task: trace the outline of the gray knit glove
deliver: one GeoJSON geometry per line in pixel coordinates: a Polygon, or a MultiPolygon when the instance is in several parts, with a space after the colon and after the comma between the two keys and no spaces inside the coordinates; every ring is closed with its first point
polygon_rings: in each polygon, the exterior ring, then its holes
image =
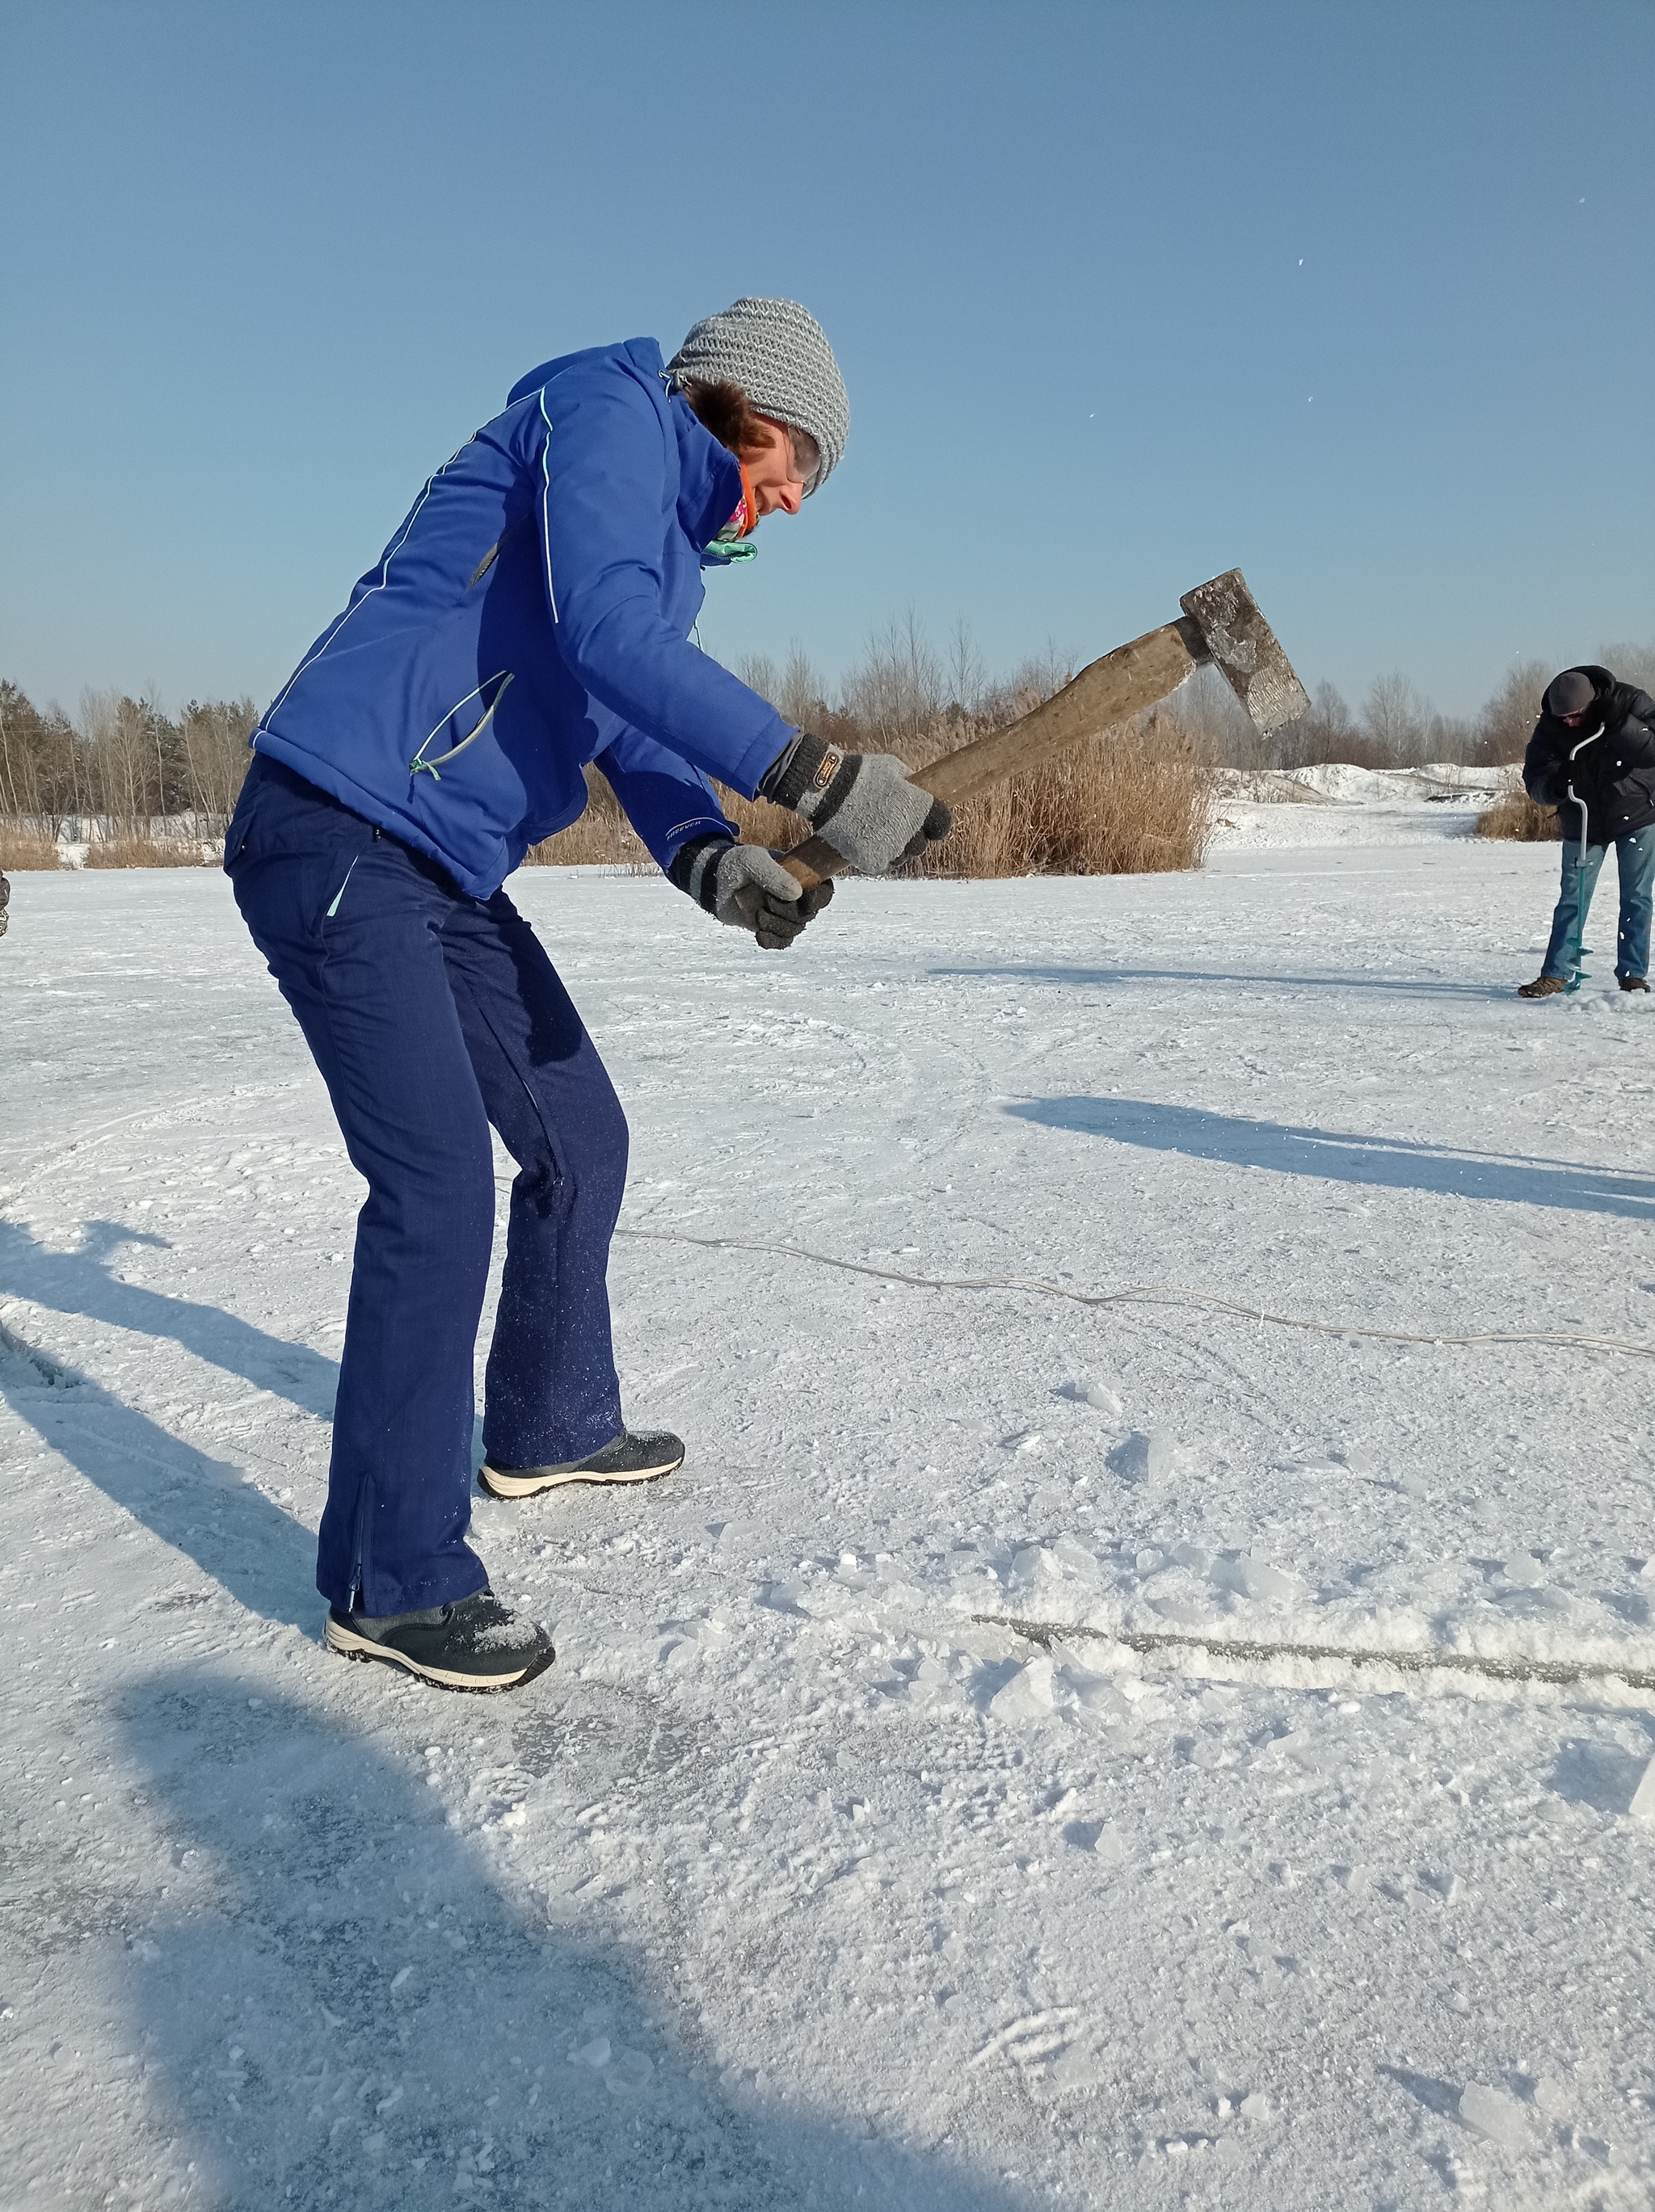
{"type": "Polygon", "coordinates": [[[806,891],[770,850],[710,835],[690,841],[674,855],[668,878],[723,923],[751,932],[763,949],[786,949],[831,898],[834,886],[830,879],[806,891]]]}
{"type": "Polygon", "coordinates": [[[802,732],[772,765],[758,787],[761,795],[799,814],[854,867],[867,874],[883,874],[900,858],[915,857],[949,833],[952,818],[946,805],[910,781],[902,763],[892,755],[845,752],[802,732]]]}

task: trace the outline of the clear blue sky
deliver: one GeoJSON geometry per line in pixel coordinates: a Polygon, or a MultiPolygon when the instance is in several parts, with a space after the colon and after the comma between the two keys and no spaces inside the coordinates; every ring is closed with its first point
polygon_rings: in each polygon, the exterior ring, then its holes
{"type": "Polygon", "coordinates": [[[801,640],[830,672],[910,605],[938,633],[963,616],[998,670],[1049,641],[1086,659],[1175,614],[1181,590],[1239,564],[1303,673],[1359,696],[1375,673],[1401,666],[1448,713],[1473,709],[1516,655],[1573,659],[1608,637],[1654,636],[1655,6],[1622,0],[1372,0],[817,5],[502,0],[216,0],[199,5],[8,0],[0,10],[6,343],[0,362],[0,674],[71,706],[83,684],[267,697],[380,550],[428,472],[500,406],[514,378],[554,352],[647,332],[673,346],[693,318],[746,291],[800,298],[829,330],[853,398],[849,459],[799,520],[766,523],[758,562],[712,578],[703,641],[725,659],[801,640]]]}

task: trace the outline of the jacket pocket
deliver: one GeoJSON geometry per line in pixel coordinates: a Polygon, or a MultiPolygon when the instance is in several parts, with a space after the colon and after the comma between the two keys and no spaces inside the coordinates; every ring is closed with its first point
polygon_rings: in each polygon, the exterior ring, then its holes
{"type": "Polygon", "coordinates": [[[502,671],[491,677],[459,702],[429,731],[409,764],[411,775],[417,777],[424,773],[440,783],[444,769],[484,734],[514,678],[512,671],[502,671]]]}

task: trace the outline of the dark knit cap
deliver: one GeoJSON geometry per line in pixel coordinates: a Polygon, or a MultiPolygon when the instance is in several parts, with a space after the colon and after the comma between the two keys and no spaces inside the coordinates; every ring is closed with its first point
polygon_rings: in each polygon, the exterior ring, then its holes
{"type": "Polygon", "coordinates": [[[1544,695],[1544,707],[1551,715],[1560,718],[1582,712],[1591,706],[1596,696],[1595,688],[1590,678],[1579,669],[1564,672],[1555,678],[1544,695]]]}

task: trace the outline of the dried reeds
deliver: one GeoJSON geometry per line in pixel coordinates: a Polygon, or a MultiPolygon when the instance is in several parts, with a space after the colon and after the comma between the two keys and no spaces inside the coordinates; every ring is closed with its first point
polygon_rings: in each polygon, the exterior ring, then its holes
{"type": "MultiPolygon", "coordinates": [[[[1025,777],[1014,779],[958,807],[952,835],[922,859],[903,866],[900,874],[960,879],[985,879],[1042,874],[1110,875],[1188,870],[1201,866],[1211,830],[1210,772],[1196,760],[1195,742],[1174,717],[1162,714],[1104,733],[1025,777]]],[[[532,865],[619,864],[647,870],[648,857],[602,780],[592,774],[593,803],[579,822],[532,850],[532,865]]],[[[718,797],[745,841],[785,849],[811,834],[804,821],[765,800],[749,800],[721,787],[718,797]]],[[[956,723],[949,731],[949,744],[916,744],[910,749],[929,758],[980,733],[969,724],[956,723]]]]}
{"type": "Polygon", "coordinates": [[[640,873],[650,872],[654,865],[645,847],[628,821],[607,781],[594,766],[584,770],[588,793],[587,810],[570,826],[530,848],[525,858],[526,866],[565,866],[602,865],[624,866],[640,873]]]}
{"type": "Polygon", "coordinates": [[[1477,816],[1474,834],[1481,838],[1522,842],[1560,842],[1562,835],[1561,818],[1555,808],[1541,806],[1520,787],[1506,793],[1477,816]]]}
{"type": "Polygon", "coordinates": [[[53,839],[38,829],[23,823],[0,818],[0,873],[54,869],[62,864],[59,848],[53,839]]]}
{"type": "Polygon", "coordinates": [[[198,867],[213,865],[201,841],[172,837],[157,837],[136,830],[127,830],[91,842],[86,848],[85,868],[108,869],[198,867]]]}

